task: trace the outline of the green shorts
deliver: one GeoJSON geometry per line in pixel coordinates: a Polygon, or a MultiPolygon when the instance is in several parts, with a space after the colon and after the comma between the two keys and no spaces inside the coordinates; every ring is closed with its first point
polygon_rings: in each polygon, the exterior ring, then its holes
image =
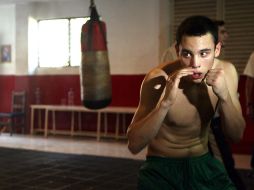
{"type": "Polygon", "coordinates": [[[206,190],[237,190],[229,178],[224,167],[221,162],[216,159],[208,153],[198,157],[182,158],[178,159],[172,158],[168,158],[152,156],[147,156],[145,163],[141,167],[139,172],[138,181],[138,189],[141,190],[206,190]]]}

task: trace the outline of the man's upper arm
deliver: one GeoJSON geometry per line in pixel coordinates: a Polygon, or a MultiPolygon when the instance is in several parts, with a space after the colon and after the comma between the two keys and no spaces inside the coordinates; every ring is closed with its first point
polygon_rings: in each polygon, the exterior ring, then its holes
{"type": "Polygon", "coordinates": [[[140,99],[138,107],[133,119],[133,121],[139,120],[140,118],[144,117],[148,114],[156,107],[159,100],[164,90],[166,82],[166,78],[167,76],[165,72],[160,69],[155,69],[147,74],[142,83],[140,91],[140,99]]]}
{"type": "Polygon", "coordinates": [[[239,99],[238,86],[239,81],[238,78],[238,74],[234,65],[230,63],[227,63],[226,66],[227,71],[226,78],[228,89],[232,100],[234,105],[236,106],[237,110],[241,112],[241,107],[239,99]]]}

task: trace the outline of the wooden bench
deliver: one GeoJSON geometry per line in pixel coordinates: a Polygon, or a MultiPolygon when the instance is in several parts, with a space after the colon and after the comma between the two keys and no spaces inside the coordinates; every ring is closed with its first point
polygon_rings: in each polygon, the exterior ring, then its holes
{"type": "MultiPolygon", "coordinates": [[[[113,137],[107,134],[108,129],[107,118],[109,113],[116,113],[115,135],[115,139],[126,136],[119,136],[119,126],[120,128],[119,119],[120,115],[122,115],[125,121],[125,114],[134,114],[137,108],[133,107],[107,107],[102,109],[94,110],[88,109],[82,106],[57,105],[31,105],[31,123],[30,134],[34,134],[35,131],[40,131],[44,132],[44,136],[47,137],[48,133],[59,134],[69,134],[72,136],[77,135],[81,135],[96,136],[97,140],[99,141],[101,137],[101,121],[102,115],[104,118],[104,137],[113,137]],[[95,113],[97,116],[96,133],[89,133],[85,131],[81,131],[81,119],[80,113],[85,112],[95,113]],[[56,112],[71,112],[71,122],[70,131],[56,130],[56,126],[55,117],[56,112]],[[35,116],[35,111],[38,110],[38,124],[39,128],[37,129],[34,128],[35,116]],[[78,113],[78,131],[74,131],[75,117],[74,113],[78,113]],[[52,126],[53,126],[52,130],[48,130],[49,116],[50,111],[52,114],[52,126]],[[44,119],[44,128],[41,127],[42,119],[42,111],[45,112],[44,119]]],[[[123,122],[124,131],[126,129],[125,122],[123,122]]]]}

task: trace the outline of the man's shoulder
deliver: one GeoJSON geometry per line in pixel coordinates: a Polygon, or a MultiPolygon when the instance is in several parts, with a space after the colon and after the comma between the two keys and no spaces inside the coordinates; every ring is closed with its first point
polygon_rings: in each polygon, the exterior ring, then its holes
{"type": "Polygon", "coordinates": [[[144,80],[146,81],[160,76],[165,76],[167,75],[163,69],[162,69],[161,65],[159,66],[154,68],[147,73],[144,80]]]}
{"type": "Polygon", "coordinates": [[[236,69],[236,68],[232,62],[224,60],[217,60],[219,61],[217,65],[218,68],[222,68],[223,72],[224,70],[225,75],[229,82],[230,80],[230,82],[234,81],[235,78],[236,80],[235,79],[236,82],[239,78],[238,77],[238,73],[236,69]]]}
{"type": "Polygon", "coordinates": [[[254,61],[254,51],[253,51],[250,56],[248,62],[252,63],[253,65],[254,61]]]}
{"type": "Polygon", "coordinates": [[[252,51],[250,56],[254,57],[254,51],[252,51]]]}
{"type": "Polygon", "coordinates": [[[223,68],[225,70],[230,69],[234,69],[235,67],[233,63],[229,61],[221,59],[216,59],[216,68],[223,68]]]}
{"type": "Polygon", "coordinates": [[[160,76],[164,76],[164,77],[169,75],[171,73],[175,72],[180,67],[179,60],[174,60],[176,61],[171,61],[162,63],[157,66],[148,72],[145,78],[147,79],[154,78],[160,76]]]}

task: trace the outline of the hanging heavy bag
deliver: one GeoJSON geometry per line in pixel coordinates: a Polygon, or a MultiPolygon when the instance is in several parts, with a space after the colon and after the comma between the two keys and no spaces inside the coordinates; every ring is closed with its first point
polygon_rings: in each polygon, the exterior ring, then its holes
{"type": "Polygon", "coordinates": [[[99,17],[95,6],[92,0],[90,8],[91,14],[90,19],[82,26],[81,37],[82,62],[81,65],[81,97],[84,106],[90,109],[98,109],[103,108],[107,106],[111,103],[112,90],[111,85],[111,80],[109,62],[107,49],[106,36],[106,26],[104,22],[99,20],[99,17]]]}

